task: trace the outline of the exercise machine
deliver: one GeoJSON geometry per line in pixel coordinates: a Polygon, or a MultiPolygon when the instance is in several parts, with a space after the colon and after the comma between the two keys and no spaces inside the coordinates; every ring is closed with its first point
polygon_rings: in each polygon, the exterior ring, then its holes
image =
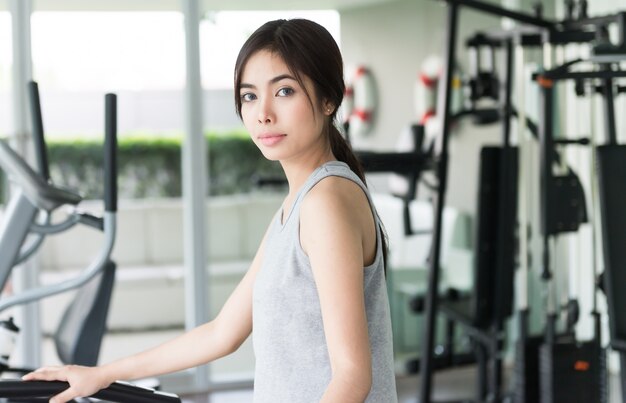
{"type": "MultiPolygon", "coordinates": [[[[81,285],[72,286],[79,289],[73,302],[69,304],[54,335],[54,340],[58,356],[65,364],[96,365],[104,332],[115,276],[116,266],[110,257],[110,250],[106,249],[100,254],[100,258],[91,265],[95,267],[93,276],[81,285]]],[[[62,189],[68,197],[59,200],[59,205],[54,210],[62,208],[72,208],[71,213],[62,223],[51,224],[52,210],[44,210],[38,205],[34,216],[21,217],[13,215],[9,209],[4,223],[5,233],[14,231],[15,226],[19,227],[24,246],[17,250],[8,248],[19,246],[19,239],[10,239],[15,243],[7,244],[4,236],[1,251],[4,259],[2,273],[6,283],[12,268],[34,254],[46,236],[64,231],[80,223],[105,232],[105,245],[113,244],[115,235],[113,231],[106,232],[103,219],[81,211],[76,207],[82,199],[78,194],[62,189]],[[17,259],[12,264],[9,258],[19,252],[17,259]],[[44,220],[38,222],[37,217],[44,215],[44,220]],[[28,245],[26,238],[33,238],[28,245]],[[25,221],[24,218],[31,218],[31,222],[25,221]]],[[[24,189],[24,180],[39,177],[45,183],[51,185],[48,163],[48,159],[37,83],[31,81],[28,85],[33,126],[33,138],[38,174],[28,171],[28,165],[20,161],[9,147],[4,147],[6,164],[15,167],[21,165],[20,175],[15,178],[17,193],[24,189]]],[[[113,95],[107,106],[107,117],[111,132],[115,130],[115,100],[113,95]]],[[[115,179],[107,178],[116,174],[114,170],[105,174],[108,187],[115,186],[115,179]]],[[[4,362],[1,370],[15,372],[24,372],[28,369],[10,368],[4,362]]],[[[108,210],[114,208],[113,203],[109,203],[108,210]]],[[[105,189],[106,193],[111,193],[113,189],[105,189]]],[[[109,137],[115,137],[113,132],[109,137]]],[[[107,196],[112,199],[117,196],[107,196]]],[[[1,306],[6,301],[0,301],[1,306]]]]}
{"type": "MultiPolygon", "coordinates": [[[[624,12],[602,17],[588,18],[583,7],[575,19],[570,15],[565,21],[551,21],[540,16],[521,13],[476,0],[447,0],[447,32],[445,52],[445,64],[439,101],[438,112],[442,118],[442,132],[435,147],[436,170],[439,187],[435,198],[436,212],[434,223],[434,237],[430,266],[426,313],[427,322],[424,329],[421,378],[420,402],[431,402],[432,377],[433,369],[432,351],[434,340],[434,323],[439,306],[440,244],[443,208],[445,201],[449,134],[453,117],[451,110],[451,91],[452,73],[456,52],[459,13],[460,7],[467,7],[496,16],[509,18],[523,25],[508,31],[492,33],[474,39],[473,47],[483,43],[493,50],[498,43],[508,50],[509,67],[512,63],[511,45],[545,47],[550,51],[550,46],[568,43],[592,43],[590,62],[604,64],[601,75],[605,96],[612,91],[607,82],[623,73],[608,67],[611,62],[621,60],[626,53],[624,12]],[[610,23],[618,26],[620,43],[610,43],[607,35],[602,34],[610,23]]],[[[582,139],[560,140],[554,138],[549,121],[553,113],[550,100],[544,91],[544,113],[536,129],[540,139],[542,154],[542,227],[545,238],[563,232],[575,231],[586,219],[581,186],[575,174],[570,170],[561,175],[552,175],[551,169],[555,160],[555,146],[589,143],[582,139]]],[[[551,71],[549,65],[539,78],[544,79],[541,83],[547,86],[557,77],[561,79],[582,79],[598,77],[596,71],[574,72],[567,70],[573,63],[567,63],[551,71]]],[[[480,77],[473,87],[475,94],[492,95],[500,82],[494,81],[492,75],[480,77]]],[[[511,103],[504,100],[501,116],[507,126],[511,117],[519,114],[511,103]]],[[[544,277],[550,278],[548,241],[544,241],[544,277]]],[[[550,318],[547,325],[548,343],[554,334],[550,318]]],[[[492,394],[485,399],[496,402],[500,396],[492,394]]],[[[511,85],[511,76],[509,75],[503,85],[511,85]]]]}
{"type": "MultiPolygon", "coordinates": [[[[115,270],[115,266],[110,258],[115,238],[117,202],[116,157],[117,150],[116,95],[107,93],[105,99],[104,194],[104,216],[100,218],[76,212],[60,223],[49,223],[52,213],[63,206],[77,206],[81,199],[78,194],[51,185],[48,175],[42,125],[35,125],[38,148],[40,173],[36,173],[4,140],[0,140],[0,166],[15,184],[13,194],[5,212],[5,219],[0,230],[0,285],[4,286],[15,264],[33,254],[36,249],[31,246],[23,247],[30,233],[48,235],[62,231],[80,222],[102,230],[105,238],[103,247],[97,257],[81,274],[69,280],[47,286],[27,290],[0,300],[0,312],[14,306],[40,300],[44,298],[87,285],[79,292],[75,303],[66,311],[55,341],[62,361],[95,366],[106,319],[115,270]],[[37,217],[40,211],[46,214],[45,224],[37,223],[37,217]]],[[[32,401],[41,397],[48,398],[68,387],[67,383],[51,382],[28,382],[9,380],[0,382],[0,398],[10,398],[19,401],[32,401]]],[[[158,401],[169,402],[180,402],[176,396],[118,383],[96,394],[98,398],[104,398],[120,402],[158,401]]],[[[36,85],[31,85],[31,90],[37,92],[36,85]]],[[[35,244],[41,244],[38,238],[35,244]]]]}
{"type": "MultiPolygon", "coordinates": [[[[10,398],[9,402],[23,402],[44,401],[68,388],[69,384],[67,382],[55,381],[34,381],[0,380],[0,401],[10,398]]],[[[180,398],[175,395],[163,392],[136,386],[123,382],[116,382],[91,396],[99,401],[122,403],[181,403],[180,398]]],[[[85,400],[81,399],[81,403],[85,400]]],[[[87,401],[94,401],[90,399],[87,401]]]]}

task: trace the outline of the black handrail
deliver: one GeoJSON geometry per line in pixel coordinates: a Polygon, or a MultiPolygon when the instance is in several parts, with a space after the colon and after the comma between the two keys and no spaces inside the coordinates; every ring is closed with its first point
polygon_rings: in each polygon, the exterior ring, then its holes
{"type": "MultiPolygon", "coordinates": [[[[140,387],[125,383],[116,382],[89,397],[120,403],[181,403],[181,399],[177,395],[156,391],[151,389],[140,387]]],[[[0,380],[0,397],[7,398],[12,398],[29,399],[50,397],[66,390],[69,386],[68,382],[54,381],[32,381],[10,380],[0,380]]]]}

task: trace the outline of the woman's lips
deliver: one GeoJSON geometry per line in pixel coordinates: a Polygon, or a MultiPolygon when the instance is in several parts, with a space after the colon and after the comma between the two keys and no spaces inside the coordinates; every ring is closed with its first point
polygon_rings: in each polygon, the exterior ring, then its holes
{"type": "Polygon", "coordinates": [[[267,146],[272,146],[278,143],[283,140],[286,136],[285,134],[263,134],[258,137],[259,141],[264,145],[267,146]]]}

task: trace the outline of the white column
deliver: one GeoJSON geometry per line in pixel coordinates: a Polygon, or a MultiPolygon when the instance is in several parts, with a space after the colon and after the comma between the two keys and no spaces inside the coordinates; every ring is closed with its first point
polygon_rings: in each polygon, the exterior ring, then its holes
{"type": "MultiPolygon", "coordinates": [[[[185,276],[185,317],[187,330],[208,321],[207,290],[207,235],[205,227],[206,220],[207,176],[207,144],[203,133],[202,102],[202,88],[200,67],[199,36],[200,13],[198,0],[183,0],[182,4],[185,21],[185,39],[186,45],[185,134],[182,152],[183,197],[184,209],[184,254],[185,276]]],[[[195,369],[193,384],[196,390],[208,389],[208,365],[195,369]]]]}
{"type": "MultiPolygon", "coordinates": [[[[9,5],[12,18],[12,48],[13,55],[12,78],[12,97],[13,119],[12,144],[20,154],[27,157],[31,154],[30,149],[30,128],[29,115],[27,107],[27,82],[32,79],[31,42],[31,32],[30,19],[32,11],[32,0],[10,0],[9,5]]],[[[38,303],[32,303],[18,308],[16,322],[21,329],[20,336],[14,358],[22,365],[37,366],[41,365],[41,333],[38,303]]],[[[15,293],[37,286],[39,269],[36,260],[31,260],[15,270],[12,277],[15,293]]]]}

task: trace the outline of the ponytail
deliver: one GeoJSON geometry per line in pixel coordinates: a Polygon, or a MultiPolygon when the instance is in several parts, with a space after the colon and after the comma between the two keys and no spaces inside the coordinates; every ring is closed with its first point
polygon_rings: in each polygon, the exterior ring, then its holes
{"type": "Polygon", "coordinates": [[[349,167],[363,182],[367,186],[363,167],[360,161],[354,153],[351,146],[341,134],[333,123],[332,119],[329,119],[329,140],[332,152],[335,158],[340,161],[346,163],[349,167]]]}
{"type": "MultiPolygon", "coordinates": [[[[337,160],[346,163],[351,170],[358,176],[367,188],[363,166],[358,158],[353,151],[351,146],[341,134],[333,122],[332,118],[327,121],[329,122],[328,135],[332,153],[337,160]]],[[[374,213],[378,219],[380,226],[380,233],[382,244],[383,261],[385,275],[387,270],[388,254],[388,237],[384,226],[376,210],[374,209],[374,213]]]]}

